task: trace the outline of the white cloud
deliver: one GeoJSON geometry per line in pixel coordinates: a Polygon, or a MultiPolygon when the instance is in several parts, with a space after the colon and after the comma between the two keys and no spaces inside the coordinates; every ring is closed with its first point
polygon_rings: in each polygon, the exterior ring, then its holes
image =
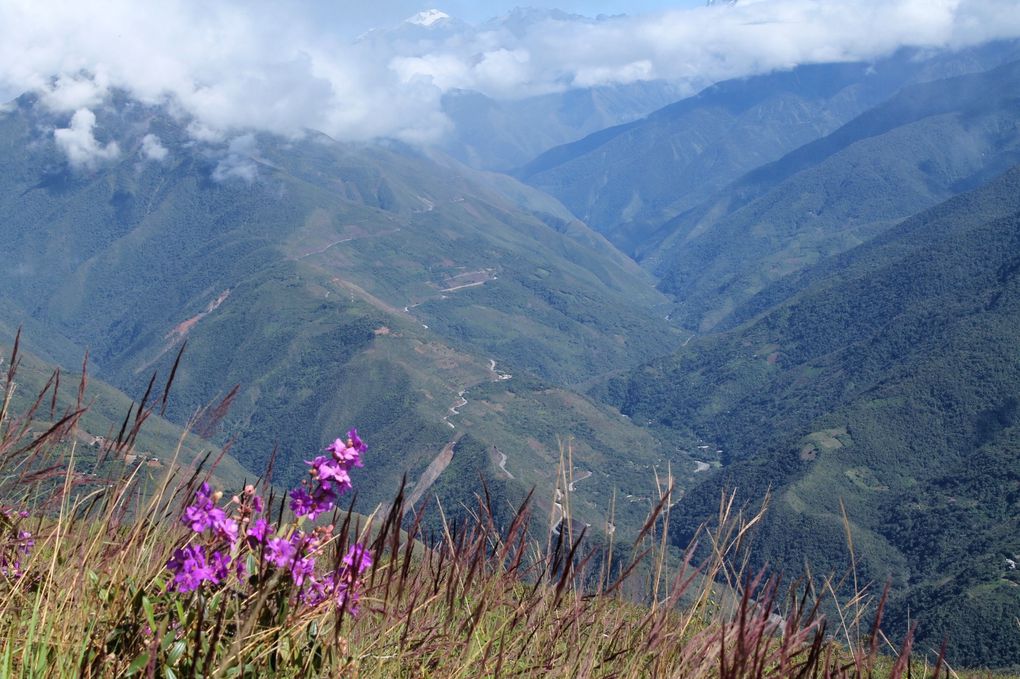
{"type": "Polygon", "coordinates": [[[580,87],[590,87],[611,82],[626,83],[652,79],[656,71],[652,62],[646,58],[625,64],[609,66],[602,66],[596,65],[578,69],[573,79],[573,85],[580,87]]]}
{"type": "Polygon", "coordinates": [[[121,152],[116,142],[111,142],[103,146],[96,139],[93,133],[96,121],[95,113],[86,108],[81,108],[74,113],[68,128],[57,129],[53,132],[55,141],[59,149],[65,153],[72,168],[88,170],[93,169],[104,161],[115,159],[121,152]]]}
{"type": "Polygon", "coordinates": [[[250,184],[258,178],[258,166],[256,160],[258,150],[254,134],[245,134],[232,139],[228,145],[226,155],[220,159],[211,177],[218,182],[223,182],[233,178],[240,179],[250,184]]]}
{"type": "Polygon", "coordinates": [[[160,162],[164,160],[168,157],[169,151],[162,143],[158,136],[150,133],[143,137],[140,153],[144,159],[160,162]]]}
{"type": "MultiPolygon", "coordinates": [[[[997,38],[1020,36],[1018,0],[745,0],[737,4],[583,21],[560,14],[525,11],[475,28],[453,20],[436,21],[432,26],[406,24],[396,31],[375,31],[353,45],[339,41],[328,25],[297,10],[318,9],[317,0],[294,4],[232,0],[216,3],[182,0],[140,4],[134,0],[105,0],[97,5],[76,0],[3,0],[0,4],[0,92],[36,91],[47,107],[63,112],[93,109],[116,87],[149,104],[168,103],[192,119],[190,131],[196,139],[221,141],[253,129],[294,136],[311,127],[345,141],[387,136],[426,143],[449,131],[450,122],[441,111],[441,94],[453,88],[476,89],[495,97],[514,98],[570,88],[664,77],[690,89],[712,82],[811,62],[877,58],[902,46],[959,47],[997,38]]],[[[90,159],[107,150],[86,144],[73,147],[90,159]]],[[[87,138],[72,126],[63,139],[87,138]]]]}
{"type": "Polygon", "coordinates": [[[94,107],[102,103],[107,91],[108,83],[104,73],[101,69],[97,69],[90,75],[80,73],[71,75],[63,74],[56,77],[40,89],[40,95],[44,104],[53,110],[65,112],[88,107],[94,107]]]}
{"type": "Polygon", "coordinates": [[[208,143],[218,143],[223,141],[224,137],[223,132],[212,128],[200,121],[195,120],[190,122],[187,128],[187,132],[193,139],[208,143]]]}
{"type": "Polygon", "coordinates": [[[442,90],[460,86],[471,79],[471,67],[457,56],[448,54],[427,54],[423,56],[406,57],[399,56],[392,59],[389,65],[390,69],[396,74],[401,84],[420,83],[424,82],[434,85],[442,90]]]}

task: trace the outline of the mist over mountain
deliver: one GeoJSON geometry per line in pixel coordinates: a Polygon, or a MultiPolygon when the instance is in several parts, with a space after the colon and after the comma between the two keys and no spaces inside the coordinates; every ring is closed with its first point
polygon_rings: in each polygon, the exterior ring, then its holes
{"type": "Polygon", "coordinates": [[[488,169],[508,171],[527,162],[548,149],[611,126],[632,121],[676,100],[680,89],[669,81],[658,80],[571,90],[515,100],[498,100],[470,90],[456,90],[446,93],[443,98],[443,109],[456,131],[440,145],[442,150],[473,166],[488,169]]]}

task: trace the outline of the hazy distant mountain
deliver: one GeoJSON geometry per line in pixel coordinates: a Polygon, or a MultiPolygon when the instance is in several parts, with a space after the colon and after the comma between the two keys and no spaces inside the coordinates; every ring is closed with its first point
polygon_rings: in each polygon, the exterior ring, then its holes
{"type": "Polygon", "coordinates": [[[804,65],[789,71],[718,83],[698,94],[661,109],[642,120],[597,132],[575,143],[552,149],[525,165],[516,174],[529,183],[556,196],[577,215],[627,251],[641,256],[649,250],[663,223],[699,204],[705,197],[746,173],[834,130],[908,84],[982,70],[1002,63],[1018,50],[1014,43],[990,45],[957,53],[921,54],[909,49],[875,63],[804,65]]]}
{"type": "Polygon", "coordinates": [[[578,89],[514,100],[497,100],[469,90],[452,91],[443,96],[443,109],[453,122],[455,131],[440,145],[444,151],[472,166],[497,170],[507,170],[519,166],[548,149],[608,127],[635,120],[675,100],[679,91],[679,87],[665,81],[656,80],[578,89]]]}
{"type": "Polygon", "coordinates": [[[865,241],[905,217],[987,180],[1020,160],[1020,61],[990,71],[912,86],[825,137],[756,170],[696,208],[662,226],[663,241],[649,257],[663,277],[661,286],[682,301],[675,318],[703,330],[725,321],[730,312],[767,285],[824,257],[865,241]]]}

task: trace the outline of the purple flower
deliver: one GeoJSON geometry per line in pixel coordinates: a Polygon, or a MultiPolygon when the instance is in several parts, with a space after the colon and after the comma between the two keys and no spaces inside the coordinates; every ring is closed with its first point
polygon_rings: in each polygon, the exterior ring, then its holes
{"type": "Polygon", "coordinates": [[[268,562],[279,568],[285,568],[291,565],[293,561],[297,551],[294,545],[286,539],[282,538],[273,538],[268,540],[265,551],[265,557],[268,562]]]}
{"type": "Polygon", "coordinates": [[[194,504],[186,508],[182,517],[182,522],[189,526],[194,532],[200,533],[211,528],[218,538],[227,540],[232,544],[236,542],[238,535],[238,527],[236,521],[228,517],[223,509],[216,507],[207,483],[203,483],[196,493],[194,504]]]}
{"type": "Polygon", "coordinates": [[[211,558],[211,565],[216,581],[223,581],[228,577],[230,569],[231,561],[229,554],[219,551],[215,551],[211,558]]]}
{"type": "Polygon", "coordinates": [[[208,483],[202,483],[195,493],[195,500],[192,505],[186,508],[182,518],[182,522],[189,526],[194,532],[198,533],[202,532],[212,526],[213,518],[209,513],[213,511],[220,511],[222,514],[222,510],[216,510],[214,503],[211,497],[211,489],[208,483]]]}
{"type": "Polygon", "coordinates": [[[246,532],[249,547],[254,548],[258,545],[265,542],[267,536],[275,530],[265,520],[260,518],[255,520],[246,532]]]}
{"type": "Polygon", "coordinates": [[[328,481],[318,483],[311,494],[303,487],[292,490],[290,494],[291,498],[290,508],[297,517],[307,516],[313,520],[319,515],[328,512],[333,508],[337,493],[328,481]]]}
{"type": "Polygon", "coordinates": [[[315,561],[314,557],[307,556],[303,558],[295,560],[291,569],[291,575],[296,586],[301,587],[306,578],[314,575],[314,571],[315,561]]]}
{"type": "Polygon", "coordinates": [[[300,517],[308,515],[315,511],[316,503],[309,493],[303,487],[299,487],[290,492],[291,500],[290,507],[296,516],[300,517]]]}
{"type": "Polygon", "coordinates": [[[182,522],[189,526],[195,532],[199,534],[211,526],[212,521],[209,515],[209,508],[195,504],[186,508],[182,518],[182,522]]]}
{"type": "MultiPolygon", "coordinates": [[[[24,573],[21,562],[21,557],[29,555],[35,543],[30,532],[23,530],[13,531],[17,524],[13,524],[8,532],[4,530],[5,535],[0,536],[0,575],[13,578],[20,577],[24,573]]],[[[11,521],[11,517],[15,515],[22,519],[26,517],[27,513],[23,511],[15,513],[13,509],[0,508],[0,516],[11,521]]]]}
{"type": "Polygon", "coordinates": [[[361,467],[363,465],[360,459],[360,451],[355,447],[349,445],[341,439],[337,438],[333,443],[326,447],[326,451],[331,453],[333,458],[343,467],[347,469],[353,466],[361,467]]]}
{"type": "Polygon", "coordinates": [[[338,607],[345,610],[353,616],[357,616],[360,610],[359,604],[360,594],[355,586],[345,581],[341,581],[335,586],[334,593],[335,600],[338,607]]]}
{"type": "Polygon", "coordinates": [[[252,500],[252,507],[255,513],[260,514],[262,513],[264,509],[263,500],[261,496],[255,495],[252,500]]]}
{"type": "Polygon", "coordinates": [[[348,447],[354,448],[357,452],[362,453],[367,452],[367,445],[365,445],[358,435],[356,428],[353,428],[347,432],[348,442],[348,447]]]}
{"type": "Polygon", "coordinates": [[[322,489],[326,491],[330,491],[334,490],[330,483],[331,481],[335,481],[338,487],[335,492],[342,494],[351,488],[351,482],[347,470],[340,464],[324,456],[318,456],[312,462],[305,462],[310,465],[315,473],[315,478],[322,489]]]}
{"type": "Polygon", "coordinates": [[[369,550],[360,544],[355,543],[351,546],[341,562],[349,568],[354,570],[359,577],[366,569],[370,568],[373,562],[372,556],[369,550]]]}
{"type": "Polygon", "coordinates": [[[203,482],[196,491],[196,503],[210,503],[212,502],[211,498],[213,493],[211,486],[207,482],[203,482]]]}
{"type": "Polygon", "coordinates": [[[222,509],[215,508],[209,512],[210,524],[216,536],[222,539],[227,539],[232,546],[237,540],[238,536],[238,526],[235,520],[228,517],[222,509]]]}
{"type": "Polygon", "coordinates": [[[175,551],[166,566],[174,575],[173,588],[180,592],[189,592],[199,588],[203,582],[209,582],[216,585],[219,581],[213,570],[207,563],[203,547],[196,545],[189,545],[175,551]]]}
{"type": "Polygon", "coordinates": [[[345,572],[336,572],[328,575],[320,579],[313,576],[308,577],[300,594],[301,601],[310,606],[316,606],[328,600],[332,599],[338,607],[345,608],[346,612],[352,615],[357,615],[359,611],[358,605],[360,594],[358,587],[360,583],[351,581],[350,574],[345,572]]]}
{"type": "Polygon", "coordinates": [[[23,555],[28,555],[35,543],[30,532],[22,530],[18,532],[17,542],[17,548],[23,555]]]}
{"type": "Polygon", "coordinates": [[[300,594],[301,601],[307,605],[312,606],[317,606],[330,597],[331,587],[331,581],[327,578],[321,580],[311,575],[306,580],[300,594]]]}

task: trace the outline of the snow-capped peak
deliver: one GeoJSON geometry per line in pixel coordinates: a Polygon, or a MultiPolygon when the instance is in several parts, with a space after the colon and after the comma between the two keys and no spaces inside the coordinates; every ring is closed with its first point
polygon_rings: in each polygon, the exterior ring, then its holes
{"type": "Polygon", "coordinates": [[[428,9],[418,13],[412,17],[407,19],[406,23],[414,24],[429,27],[440,21],[451,18],[449,15],[437,9],[428,9]]]}

